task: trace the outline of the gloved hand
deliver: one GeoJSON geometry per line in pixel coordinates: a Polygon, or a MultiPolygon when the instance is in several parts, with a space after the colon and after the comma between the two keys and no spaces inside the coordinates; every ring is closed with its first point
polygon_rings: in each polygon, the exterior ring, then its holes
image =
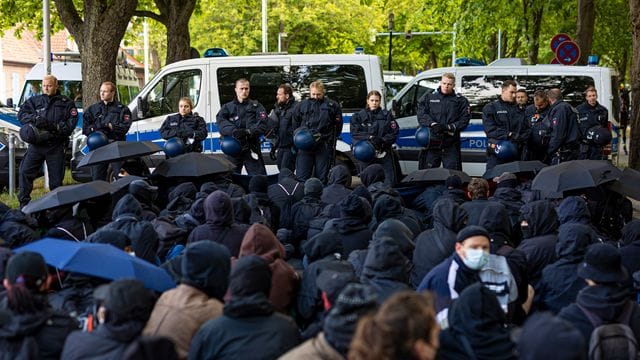
{"type": "Polygon", "coordinates": [[[383,147],[384,143],[384,142],[382,139],[382,138],[375,136],[370,136],[369,139],[369,141],[373,144],[376,149],[380,149],[383,147]]]}
{"type": "Polygon", "coordinates": [[[439,134],[445,131],[446,128],[441,124],[436,122],[434,122],[430,124],[430,127],[431,131],[435,134],[439,134]]]}
{"type": "Polygon", "coordinates": [[[447,126],[446,127],[448,132],[455,132],[456,128],[454,124],[447,124],[447,126]]]}
{"type": "Polygon", "coordinates": [[[238,140],[243,140],[247,138],[247,129],[239,128],[235,129],[234,129],[232,133],[232,136],[238,140]]]}
{"type": "Polygon", "coordinates": [[[277,158],[276,151],[277,151],[276,147],[272,146],[270,150],[270,151],[269,155],[271,160],[277,160],[277,158]]]}
{"type": "Polygon", "coordinates": [[[48,124],[48,120],[43,117],[39,115],[37,115],[35,119],[35,123],[36,127],[41,128],[45,128],[48,124]]]}

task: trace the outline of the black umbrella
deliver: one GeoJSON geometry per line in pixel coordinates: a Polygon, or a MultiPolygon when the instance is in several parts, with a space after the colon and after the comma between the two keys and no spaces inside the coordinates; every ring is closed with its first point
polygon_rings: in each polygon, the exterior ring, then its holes
{"type": "Polygon", "coordinates": [[[622,171],[607,161],[595,160],[575,160],[543,168],[533,180],[531,189],[551,193],[558,193],[570,190],[594,187],[617,179],[621,176],[622,171]]]}
{"type": "Polygon", "coordinates": [[[424,169],[415,171],[406,176],[401,182],[405,183],[414,182],[441,181],[445,181],[449,176],[454,175],[458,175],[461,179],[463,183],[468,183],[471,179],[469,175],[462,171],[450,169],[442,168],[434,168],[430,169],[424,169]]]}
{"type": "Polygon", "coordinates": [[[85,200],[110,194],[112,187],[109,183],[101,180],[91,181],[91,182],[73,185],[61,186],[48,193],[41,198],[31,202],[22,209],[22,212],[29,214],[65,205],[73,204],[85,200]]]}
{"type": "Polygon", "coordinates": [[[128,159],[152,154],[164,150],[160,146],[150,141],[135,142],[121,141],[116,141],[92,151],[82,158],[76,167],[81,167],[91,165],[128,159]]]}
{"type": "Polygon", "coordinates": [[[195,153],[191,152],[172,158],[163,161],[156,167],[151,176],[158,177],[196,177],[232,172],[236,167],[221,154],[209,154],[195,153]]]}
{"type": "Polygon", "coordinates": [[[512,173],[529,172],[537,172],[541,169],[548,166],[540,161],[535,160],[533,161],[516,161],[497,165],[493,168],[485,172],[483,176],[484,179],[492,179],[501,175],[506,172],[512,173]]]}
{"type": "Polygon", "coordinates": [[[622,195],[628,196],[636,200],[640,200],[640,172],[636,170],[629,168],[625,168],[622,173],[621,177],[617,180],[613,181],[610,185],[610,189],[622,195]]]}
{"type": "Polygon", "coordinates": [[[120,178],[117,180],[111,183],[111,187],[112,187],[111,193],[116,193],[121,190],[128,187],[130,183],[136,180],[146,180],[146,178],[144,177],[137,176],[133,175],[129,175],[120,178]]]}

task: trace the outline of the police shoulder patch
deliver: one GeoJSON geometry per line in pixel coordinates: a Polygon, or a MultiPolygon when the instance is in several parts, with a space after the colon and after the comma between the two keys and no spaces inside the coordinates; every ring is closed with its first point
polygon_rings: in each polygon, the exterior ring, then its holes
{"type": "Polygon", "coordinates": [[[72,116],[76,116],[78,113],[76,108],[71,108],[70,113],[72,116]]]}
{"type": "Polygon", "coordinates": [[[397,128],[397,124],[396,121],[391,121],[390,126],[392,129],[396,129],[397,128]]]}

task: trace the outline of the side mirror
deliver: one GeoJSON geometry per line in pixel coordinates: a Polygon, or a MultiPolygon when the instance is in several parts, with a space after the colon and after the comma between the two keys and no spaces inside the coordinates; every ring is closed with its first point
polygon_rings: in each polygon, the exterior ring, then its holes
{"type": "Polygon", "coordinates": [[[6,103],[7,107],[13,108],[14,104],[13,103],[13,99],[11,98],[7,98],[7,99],[6,103]]]}
{"type": "Polygon", "coordinates": [[[148,105],[147,101],[143,98],[142,97],[138,97],[137,102],[137,118],[140,119],[144,118],[146,113],[148,112],[148,105]]]}
{"type": "Polygon", "coordinates": [[[392,110],[395,116],[398,116],[400,113],[400,105],[396,99],[395,99],[393,100],[392,101],[392,106],[391,104],[392,110]]]}

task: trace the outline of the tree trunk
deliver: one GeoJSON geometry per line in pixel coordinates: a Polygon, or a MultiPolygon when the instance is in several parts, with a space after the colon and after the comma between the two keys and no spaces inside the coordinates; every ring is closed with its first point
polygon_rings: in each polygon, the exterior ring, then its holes
{"type": "Polygon", "coordinates": [[[543,16],[544,2],[540,2],[539,0],[523,0],[523,9],[525,34],[527,45],[528,60],[529,64],[534,65],[538,63],[540,30],[543,16]]]}
{"type": "Polygon", "coordinates": [[[83,102],[85,106],[98,102],[100,84],[105,81],[111,81],[115,83],[116,60],[120,42],[124,35],[130,20],[137,5],[137,0],[112,0],[106,6],[104,1],[84,0],[84,7],[81,12],[85,18],[81,18],[72,0],[54,0],[58,14],[62,22],[77,42],[82,60],[83,102]]]}
{"type": "Polygon", "coordinates": [[[575,41],[580,49],[581,54],[577,64],[586,65],[588,56],[591,53],[595,22],[595,0],[578,0],[578,14],[576,36],[575,41]]]}
{"type": "Polygon", "coordinates": [[[627,68],[629,60],[629,52],[626,48],[623,52],[621,59],[617,65],[618,77],[620,84],[624,84],[626,77],[627,68]]]}
{"type": "MultiPolygon", "coordinates": [[[[438,67],[437,54],[434,52],[436,51],[431,50],[429,54],[429,57],[430,69],[434,69],[438,67]]],[[[451,64],[451,66],[454,66],[454,64],[451,64]]]]}
{"type": "Polygon", "coordinates": [[[640,0],[629,0],[631,24],[632,26],[633,48],[633,54],[631,57],[631,102],[632,106],[630,124],[631,130],[629,154],[629,167],[636,169],[640,169],[640,147],[635,144],[640,144],[640,0]]]}
{"type": "Polygon", "coordinates": [[[191,58],[191,51],[189,27],[189,21],[195,8],[196,0],[170,0],[168,8],[166,25],[167,29],[167,50],[166,65],[174,62],[191,58]]]}

